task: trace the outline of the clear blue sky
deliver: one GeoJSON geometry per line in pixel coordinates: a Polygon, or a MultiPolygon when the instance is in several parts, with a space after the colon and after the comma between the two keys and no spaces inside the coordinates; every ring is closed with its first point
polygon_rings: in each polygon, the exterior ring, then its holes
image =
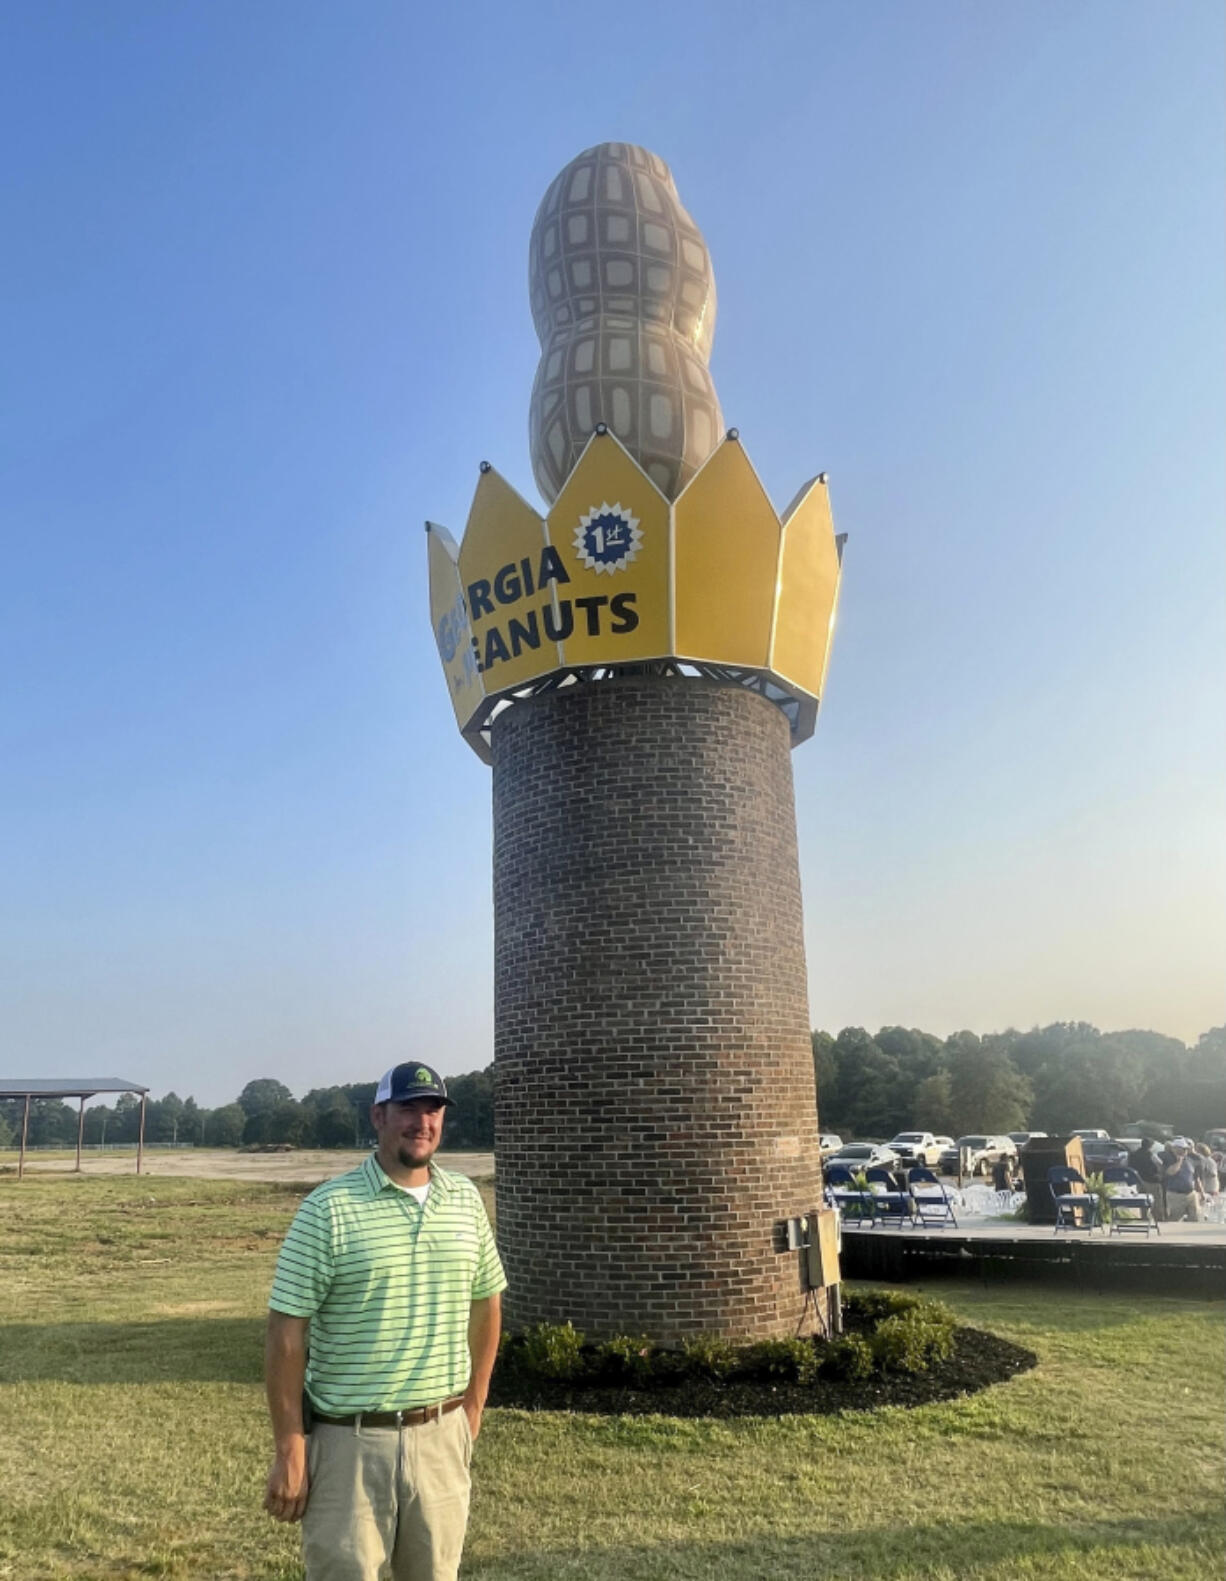
{"type": "Polygon", "coordinates": [[[1194,1037],[1226,1016],[1223,676],[1223,12],[1216,0],[971,3],[569,4],[39,2],[0,15],[3,357],[0,361],[0,830],[0,1073],[114,1072],[212,1105],[258,1074],[282,1078],[297,1094],[420,1054],[456,1074],[492,1057],[489,774],[456,735],[428,626],[423,518],[462,528],[482,457],[531,497],[526,410],[537,354],[526,294],[526,241],[538,198],[560,165],[593,142],[626,138],[665,156],[712,250],[721,300],[712,367],[724,407],[779,505],[814,471],[828,468],[838,527],[850,535],[835,652],[818,735],[795,755],[814,1025],[905,1023],[940,1032],[1079,1018],[1194,1037]]]}

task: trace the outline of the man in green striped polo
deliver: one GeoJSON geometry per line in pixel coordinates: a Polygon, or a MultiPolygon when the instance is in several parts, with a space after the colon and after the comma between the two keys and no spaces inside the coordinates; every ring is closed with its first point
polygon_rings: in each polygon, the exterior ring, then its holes
{"type": "Polygon", "coordinates": [[[303,1201],[280,1251],[271,1297],[266,1352],[266,1381],[275,1445],[264,1505],[277,1520],[302,1522],[307,1581],[450,1581],[457,1575],[467,1521],[472,1445],[478,1434],[500,1333],[500,1294],[506,1282],[483,1204],[472,1182],[435,1164],[448,1098],[442,1077],[426,1064],[405,1063],[385,1073],[371,1110],[378,1148],[360,1167],[320,1186],[303,1201]]]}

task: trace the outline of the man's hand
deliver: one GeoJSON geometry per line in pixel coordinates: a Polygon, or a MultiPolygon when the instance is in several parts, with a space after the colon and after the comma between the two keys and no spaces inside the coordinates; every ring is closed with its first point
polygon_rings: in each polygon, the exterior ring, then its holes
{"type": "Polygon", "coordinates": [[[472,1439],[475,1441],[479,1435],[485,1402],[474,1393],[471,1384],[462,1397],[463,1401],[462,1407],[468,1419],[472,1439]]]}
{"type": "Polygon", "coordinates": [[[300,1434],[286,1441],[285,1445],[278,1449],[268,1477],[264,1501],[265,1510],[276,1520],[291,1523],[301,1520],[307,1506],[309,1487],[307,1468],[305,1436],[300,1434]]]}

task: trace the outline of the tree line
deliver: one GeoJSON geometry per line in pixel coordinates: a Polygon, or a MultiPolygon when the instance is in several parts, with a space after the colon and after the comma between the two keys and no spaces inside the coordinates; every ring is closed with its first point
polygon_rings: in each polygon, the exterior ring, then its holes
{"type": "MultiPolygon", "coordinates": [[[[347,1084],[311,1090],[300,1100],[278,1079],[260,1078],[248,1082],[234,1102],[209,1110],[172,1092],[146,1102],[145,1139],[147,1143],[215,1147],[233,1147],[278,1144],[316,1148],[362,1148],[375,1144],[368,1113],[376,1090],[376,1082],[347,1084]]],[[[445,1132],[447,1147],[486,1151],[493,1147],[493,1066],[485,1070],[448,1078],[448,1091],[454,1102],[448,1113],[445,1132]]],[[[140,1130],[140,1096],[126,1093],[114,1102],[85,1109],[83,1139],[86,1145],[136,1144],[140,1130]]],[[[79,1109],[62,1101],[42,1099],[31,1103],[28,1139],[30,1145],[76,1147],[79,1109]]],[[[20,1137],[24,1100],[0,1100],[0,1148],[16,1146],[20,1137]]]]}
{"type": "Polygon", "coordinates": [[[907,1128],[952,1135],[1031,1129],[1064,1136],[1077,1127],[1099,1126],[1114,1134],[1139,1119],[1168,1124],[1198,1136],[1209,1126],[1226,1125],[1226,1026],[1210,1029],[1190,1048],[1177,1039],[1141,1029],[1105,1033],[1086,1022],[1062,1022],[1024,1032],[1014,1029],[980,1036],[965,1030],[944,1038],[916,1029],[885,1027],[872,1036],[863,1027],[844,1028],[836,1037],[820,1030],[811,1034],[821,1128],[848,1138],[887,1138],[907,1128]]]}
{"type": "MultiPolygon", "coordinates": [[[[1208,1126],[1226,1125],[1226,1026],[1205,1031],[1193,1047],[1151,1031],[1102,1032],[1085,1022],[979,1035],[965,1030],[944,1038],[912,1028],[884,1027],[873,1035],[857,1027],[811,1033],[821,1129],[856,1138],[888,1137],[911,1127],[952,1135],[1034,1129],[1062,1135],[1080,1126],[1101,1126],[1114,1133],[1137,1119],[1168,1123],[1197,1136],[1208,1126]]],[[[376,1083],[358,1083],[313,1089],[300,1100],[275,1078],[249,1081],[233,1103],[209,1110],[172,1092],[146,1103],[146,1141],[213,1148],[281,1144],[316,1148],[363,1148],[375,1142],[368,1118],[376,1083]]],[[[446,1118],[447,1147],[486,1151],[494,1146],[493,1065],[483,1071],[447,1078],[454,1104],[446,1118]]],[[[87,1145],[136,1143],[141,1100],[128,1094],[85,1110],[84,1140],[87,1145]]],[[[31,1105],[29,1141],[32,1146],[76,1146],[78,1110],[63,1101],[38,1100],[31,1105]]],[[[14,1147],[20,1135],[22,1101],[0,1101],[0,1147],[14,1147]]]]}

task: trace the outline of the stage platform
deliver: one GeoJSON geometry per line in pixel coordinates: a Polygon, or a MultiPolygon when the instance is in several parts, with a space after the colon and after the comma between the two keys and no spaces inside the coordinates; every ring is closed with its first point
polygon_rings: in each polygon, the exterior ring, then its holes
{"type": "Polygon", "coordinates": [[[1053,1231],[1053,1227],[986,1220],[962,1221],[957,1228],[860,1228],[848,1220],[843,1223],[841,1266],[844,1277],[896,1283],[955,1276],[994,1280],[1019,1279],[1069,1284],[1091,1290],[1133,1289],[1213,1298],[1226,1295],[1226,1224],[1162,1224],[1160,1233],[1107,1235],[1099,1231],[1053,1231]]]}

